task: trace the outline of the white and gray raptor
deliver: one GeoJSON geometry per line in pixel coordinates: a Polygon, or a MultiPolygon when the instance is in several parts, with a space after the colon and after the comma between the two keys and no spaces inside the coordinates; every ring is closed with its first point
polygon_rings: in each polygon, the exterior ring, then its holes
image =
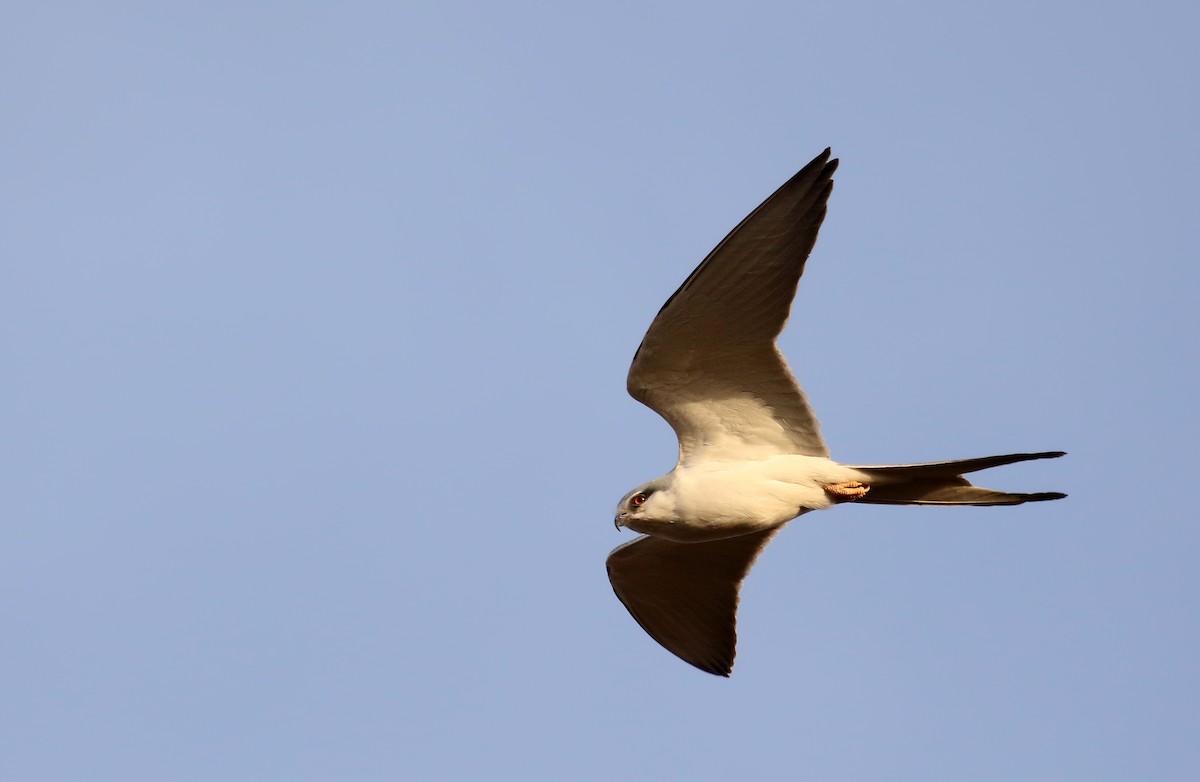
{"type": "Polygon", "coordinates": [[[728,676],[734,663],[739,586],[759,553],[784,524],[802,514],[844,502],[913,505],[1010,505],[1063,498],[1063,493],[1010,493],[973,486],[962,475],[1005,464],[1062,456],[1062,452],[1023,453],[935,463],[851,467],[831,460],[814,414],[775,343],[787,319],[796,288],[826,212],[837,162],[827,149],[769,197],[726,236],[668,300],[650,326],[634,358],[627,380],[630,394],[666,419],[679,437],[679,460],[672,472],[635,488],[620,501],[614,523],[645,534],[611,552],[606,563],[615,594],[649,635],[681,659],[709,673],[728,676]]]}

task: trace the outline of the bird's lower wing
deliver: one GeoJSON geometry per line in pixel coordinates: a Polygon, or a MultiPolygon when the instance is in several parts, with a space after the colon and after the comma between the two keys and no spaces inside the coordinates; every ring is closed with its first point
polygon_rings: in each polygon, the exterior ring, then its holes
{"type": "Polygon", "coordinates": [[[669,651],[695,667],[716,675],[729,676],[733,665],[736,647],[736,618],[740,585],[760,552],[777,532],[777,528],[725,539],[698,543],[679,543],[649,536],[642,536],[615,549],[607,559],[608,574],[615,593],[633,617],[649,635],[669,651]]]}

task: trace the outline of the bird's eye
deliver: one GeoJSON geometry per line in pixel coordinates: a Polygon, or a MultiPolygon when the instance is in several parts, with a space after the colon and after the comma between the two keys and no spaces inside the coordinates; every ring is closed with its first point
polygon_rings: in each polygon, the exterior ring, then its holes
{"type": "Polygon", "coordinates": [[[631,499],[631,503],[635,506],[640,506],[644,504],[647,499],[647,495],[643,493],[635,494],[631,499]]]}

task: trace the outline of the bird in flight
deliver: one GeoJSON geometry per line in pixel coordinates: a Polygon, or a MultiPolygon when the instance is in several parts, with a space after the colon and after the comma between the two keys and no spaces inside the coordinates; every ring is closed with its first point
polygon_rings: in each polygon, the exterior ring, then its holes
{"type": "Polygon", "coordinates": [[[670,652],[703,671],[728,677],[732,669],[736,643],[735,625],[740,585],[759,553],[783,525],[802,514],[847,502],[901,505],[1010,505],[1063,498],[1062,492],[1010,493],[975,486],[962,476],[996,466],[1062,456],[1063,452],[1022,453],[952,461],[901,465],[851,466],[832,461],[813,412],[775,343],[786,322],[797,286],[825,215],[838,161],[826,149],[755,209],[718,244],[667,301],[652,322],[632,362],[627,381],[629,394],[665,418],[680,441],[678,462],[671,472],[633,489],[619,501],[614,524],[643,534],[610,552],[607,571],[616,595],[645,631],[670,652]]]}

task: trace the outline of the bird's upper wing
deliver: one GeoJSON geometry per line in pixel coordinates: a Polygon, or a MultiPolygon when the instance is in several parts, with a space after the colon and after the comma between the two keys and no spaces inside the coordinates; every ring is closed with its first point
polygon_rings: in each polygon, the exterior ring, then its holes
{"type": "Polygon", "coordinates": [[[607,560],[608,574],[615,593],[642,628],[666,649],[697,668],[716,675],[729,676],[734,661],[736,642],[736,616],[740,585],[758,555],[776,532],[777,528],[735,537],[699,543],[679,543],[651,536],[642,536],[613,550],[607,560]]]}
{"type": "Polygon", "coordinates": [[[633,360],[627,381],[629,393],[667,419],[679,438],[681,462],[696,456],[745,458],[756,452],[828,456],[818,422],[774,342],[785,324],[798,283],[824,217],[837,163],[826,150],[789,180],[730,232],[671,296],[651,324],[633,360]]]}

